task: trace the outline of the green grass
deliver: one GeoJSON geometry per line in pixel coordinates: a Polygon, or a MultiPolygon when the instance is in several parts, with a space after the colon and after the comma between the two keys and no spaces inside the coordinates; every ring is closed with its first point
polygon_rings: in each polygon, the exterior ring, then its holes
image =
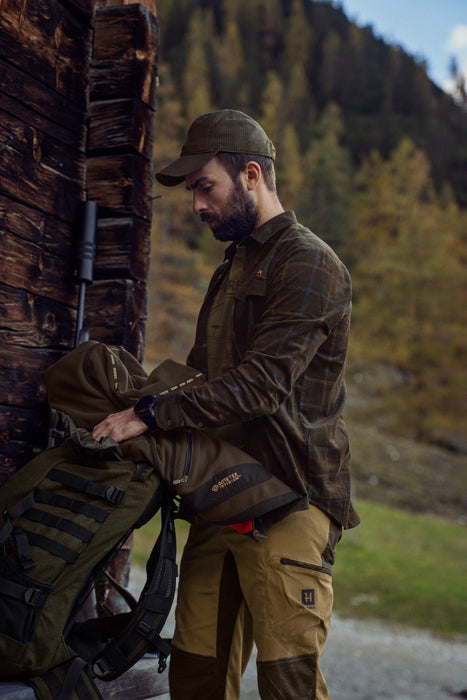
{"type": "Polygon", "coordinates": [[[371,618],[427,629],[438,635],[467,634],[467,530],[458,524],[425,516],[415,515],[396,509],[367,502],[358,502],[358,509],[362,522],[356,529],[345,533],[338,547],[334,572],[335,610],[346,617],[371,618]]]}
{"type": "MultiPolygon", "coordinates": [[[[413,514],[382,505],[359,501],[358,509],[362,522],[356,529],[344,533],[342,540],[338,547],[334,572],[335,609],[341,616],[383,620],[429,630],[440,636],[467,635],[467,530],[462,526],[435,518],[413,514]]],[[[133,561],[143,566],[159,530],[158,522],[154,521],[135,533],[133,561]]],[[[177,521],[178,548],[181,553],[189,526],[182,521],[177,521]]]]}

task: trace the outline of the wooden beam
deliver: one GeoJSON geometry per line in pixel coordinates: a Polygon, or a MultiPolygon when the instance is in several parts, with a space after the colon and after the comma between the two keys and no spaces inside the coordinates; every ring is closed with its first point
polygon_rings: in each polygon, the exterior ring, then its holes
{"type": "Polygon", "coordinates": [[[98,155],[104,153],[120,153],[125,151],[141,154],[148,160],[152,158],[152,136],[154,113],[152,109],[136,98],[100,101],[91,104],[89,110],[90,123],[88,138],[88,155],[98,155]]]}
{"type": "Polygon", "coordinates": [[[131,154],[121,154],[88,159],[87,178],[88,197],[98,203],[100,216],[114,216],[119,213],[125,216],[133,214],[147,220],[151,220],[152,210],[152,164],[141,157],[131,154]]]}
{"type": "Polygon", "coordinates": [[[154,109],[156,105],[158,34],[158,21],[142,4],[132,4],[124,7],[112,6],[99,8],[96,14],[94,51],[91,75],[90,100],[94,101],[105,99],[127,98],[133,95],[154,109]]]}
{"type": "Polygon", "coordinates": [[[150,254],[150,240],[151,222],[134,216],[126,217],[103,218],[98,220],[97,241],[95,264],[95,279],[132,279],[147,283],[150,254]]]}
{"type": "Polygon", "coordinates": [[[141,361],[144,350],[144,326],[146,319],[146,285],[140,281],[116,279],[95,282],[87,289],[85,323],[90,332],[90,338],[109,344],[122,345],[141,361]]]}

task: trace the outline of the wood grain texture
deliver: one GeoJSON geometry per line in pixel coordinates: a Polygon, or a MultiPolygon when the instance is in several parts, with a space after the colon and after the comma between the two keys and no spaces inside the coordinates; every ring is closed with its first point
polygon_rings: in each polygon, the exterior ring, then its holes
{"type": "Polygon", "coordinates": [[[0,7],[0,44],[9,62],[24,72],[55,91],[83,110],[86,110],[88,79],[88,67],[90,62],[92,34],[90,27],[77,19],[67,6],[55,0],[20,0],[2,0],[0,7]]]}
{"type": "Polygon", "coordinates": [[[143,355],[152,207],[152,155],[157,79],[158,23],[152,12],[142,5],[121,2],[108,8],[91,0],[1,0],[0,7],[0,220],[0,482],[30,458],[34,449],[44,447],[47,412],[44,373],[48,366],[73,347],[76,317],[77,286],[74,278],[77,210],[86,197],[98,203],[98,224],[93,284],[87,288],[84,322],[92,338],[111,344],[121,344],[141,360],[143,355]]]}
{"type": "Polygon", "coordinates": [[[89,108],[90,122],[88,140],[88,154],[93,155],[102,153],[123,152],[127,151],[141,154],[148,160],[152,155],[152,137],[154,113],[150,107],[136,98],[116,100],[100,101],[91,104],[89,108]]]}
{"type": "Polygon", "coordinates": [[[148,278],[150,255],[150,244],[151,222],[134,216],[127,217],[102,218],[98,220],[96,255],[95,262],[95,279],[104,279],[114,278],[131,279],[146,283],[148,278]]]}
{"type": "Polygon", "coordinates": [[[155,16],[141,4],[123,6],[99,7],[96,14],[94,52],[91,72],[90,101],[135,96],[155,110],[156,105],[158,40],[158,22],[155,16]]]}

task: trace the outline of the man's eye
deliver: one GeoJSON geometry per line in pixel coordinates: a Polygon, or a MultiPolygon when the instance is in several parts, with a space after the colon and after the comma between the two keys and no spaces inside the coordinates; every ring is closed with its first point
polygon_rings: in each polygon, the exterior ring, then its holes
{"type": "Polygon", "coordinates": [[[203,193],[209,193],[212,189],[212,185],[208,185],[201,188],[201,189],[203,193]]]}

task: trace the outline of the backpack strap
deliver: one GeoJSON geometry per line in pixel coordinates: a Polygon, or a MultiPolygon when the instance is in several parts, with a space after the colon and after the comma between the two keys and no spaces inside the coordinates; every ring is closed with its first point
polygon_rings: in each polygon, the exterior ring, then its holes
{"type": "Polygon", "coordinates": [[[95,684],[89,667],[85,661],[77,657],[68,662],[64,663],[49,670],[41,676],[32,678],[26,681],[34,690],[37,697],[41,700],[103,700],[102,696],[95,684]]]}
{"type": "Polygon", "coordinates": [[[47,478],[60,483],[77,491],[101,498],[114,504],[118,504],[121,500],[124,494],[124,490],[116,486],[109,486],[92,481],[59,469],[54,468],[47,473],[47,478]]]}
{"type": "Polygon", "coordinates": [[[147,652],[157,652],[159,659],[159,673],[166,669],[166,660],[171,650],[170,644],[160,637],[160,632],[170,611],[175,593],[177,572],[176,557],[176,544],[173,503],[167,494],[161,511],[162,523],[161,531],[148,562],[148,579],[141,594],[136,610],[129,616],[121,616],[126,624],[118,633],[99,653],[93,662],[92,669],[95,677],[105,681],[113,680],[131,667],[147,652]]]}
{"type": "Polygon", "coordinates": [[[14,521],[35,504],[35,498],[34,491],[31,491],[21,500],[13,506],[7,507],[2,515],[4,519],[5,523],[0,532],[0,545],[4,545],[7,540],[10,536],[13,530],[13,525],[14,521]]]}

